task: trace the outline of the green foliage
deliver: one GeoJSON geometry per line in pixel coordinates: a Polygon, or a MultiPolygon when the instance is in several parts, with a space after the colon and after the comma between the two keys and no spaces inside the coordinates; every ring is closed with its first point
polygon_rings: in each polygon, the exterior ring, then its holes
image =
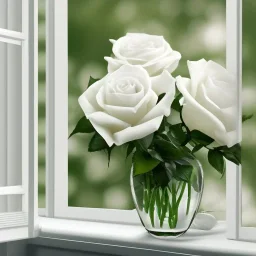
{"type": "Polygon", "coordinates": [[[88,87],[86,88],[88,88],[93,84],[100,80],[101,79],[96,79],[90,76],[89,82],[88,83],[88,87]]]}
{"type": "Polygon", "coordinates": [[[141,148],[145,151],[147,151],[147,150],[150,146],[152,143],[154,136],[154,134],[151,134],[137,141],[141,148]]]}
{"type": "Polygon", "coordinates": [[[69,136],[69,138],[74,135],[78,133],[91,133],[95,131],[94,127],[92,125],[88,119],[84,116],[78,121],[78,122],[75,128],[69,136]]]}
{"type": "Polygon", "coordinates": [[[183,130],[183,125],[182,123],[178,123],[178,124],[173,125],[169,127],[170,131],[169,129],[168,136],[172,136],[173,137],[177,140],[180,145],[182,145],[186,139],[187,138],[187,134],[186,131],[183,130]]]}
{"type": "Polygon", "coordinates": [[[166,93],[163,93],[158,96],[157,104],[163,99],[166,93]]]}
{"type": "Polygon", "coordinates": [[[165,170],[164,166],[161,164],[158,165],[152,170],[153,176],[155,183],[156,186],[161,187],[163,188],[167,186],[169,181],[169,178],[166,171],[165,170]]]}
{"type": "Polygon", "coordinates": [[[189,182],[193,170],[193,166],[187,161],[174,161],[176,162],[166,163],[165,164],[165,169],[170,173],[172,177],[179,181],[189,182]]]}
{"type": "Polygon", "coordinates": [[[154,226],[154,216],[155,218],[154,214],[155,210],[156,194],[156,190],[157,192],[156,188],[153,188],[151,192],[151,196],[149,208],[149,214],[152,226],[153,228],[154,226]]]}
{"type": "Polygon", "coordinates": [[[89,143],[88,150],[90,152],[101,151],[99,150],[109,149],[109,146],[108,145],[102,137],[97,133],[95,133],[91,139],[89,143]]]}
{"type": "Polygon", "coordinates": [[[251,119],[253,116],[253,114],[247,115],[243,114],[245,115],[242,115],[242,122],[244,122],[251,119]]]}
{"type": "Polygon", "coordinates": [[[128,143],[126,155],[126,158],[128,158],[133,151],[134,151],[135,147],[134,143],[130,142],[131,143],[128,143]]]}
{"type": "Polygon", "coordinates": [[[223,155],[220,151],[216,150],[209,150],[208,153],[208,160],[211,165],[223,176],[225,173],[226,166],[225,161],[223,155]]]}
{"type": "Polygon", "coordinates": [[[237,165],[241,164],[241,146],[239,143],[229,148],[226,146],[224,146],[216,148],[217,149],[222,153],[225,158],[234,163],[237,165]]]}
{"type": "Polygon", "coordinates": [[[214,141],[212,138],[201,132],[197,130],[192,130],[190,134],[193,141],[194,141],[198,144],[200,144],[204,146],[206,146],[210,144],[214,141]]]}
{"type": "Polygon", "coordinates": [[[181,93],[178,93],[178,96],[177,94],[173,102],[172,103],[171,108],[179,112],[181,112],[182,107],[179,102],[182,97],[183,97],[181,93]]]}
{"type": "Polygon", "coordinates": [[[192,150],[192,152],[193,154],[197,152],[198,151],[203,148],[203,145],[198,144],[196,145],[195,146],[192,150]]]}
{"type": "Polygon", "coordinates": [[[134,154],[133,158],[134,170],[134,176],[146,173],[154,169],[154,168],[161,162],[153,158],[148,154],[137,150],[134,154]]]}
{"type": "Polygon", "coordinates": [[[156,150],[165,161],[172,161],[180,159],[186,156],[187,155],[185,151],[184,151],[182,147],[179,147],[179,148],[171,142],[166,140],[161,139],[157,139],[155,140],[154,141],[154,145],[156,150]]]}

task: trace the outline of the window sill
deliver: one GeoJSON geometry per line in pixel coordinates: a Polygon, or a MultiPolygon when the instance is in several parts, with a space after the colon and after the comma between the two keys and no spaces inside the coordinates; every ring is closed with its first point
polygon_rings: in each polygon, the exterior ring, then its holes
{"type": "Polygon", "coordinates": [[[144,228],[140,225],[130,225],[103,223],[60,219],[40,218],[40,237],[30,241],[30,243],[43,246],[56,247],[66,249],[123,255],[163,255],[173,253],[173,255],[226,255],[239,255],[243,256],[256,255],[256,244],[239,241],[227,240],[225,237],[225,222],[219,222],[217,226],[210,231],[194,230],[190,230],[183,236],[177,239],[169,240],[164,240],[156,239],[146,232],[144,228]]]}

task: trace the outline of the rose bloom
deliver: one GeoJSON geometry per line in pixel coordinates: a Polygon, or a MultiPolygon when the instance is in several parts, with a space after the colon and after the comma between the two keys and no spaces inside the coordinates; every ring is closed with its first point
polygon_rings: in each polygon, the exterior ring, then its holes
{"type": "Polygon", "coordinates": [[[179,77],[176,78],[178,88],[184,97],[182,116],[185,123],[190,130],[198,130],[214,139],[220,146],[225,145],[230,147],[239,142],[236,129],[237,113],[237,99],[236,82],[235,77],[220,65],[212,61],[207,61],[204,59],[197,61],[188,61],[188,67],[191,79],[179,77]]]}
{"type": "Polygon", "coordinates": [[[164,69],[172,73],[177,67],[181,58],[181,54],[179,52],[172,50],[171,46],[166,42],[163,36],[150,35],[146,34],[136,33],[127,33],[126,36],[122,37],[117,40],[110,40],[113,44],[113,50],[114,57],[105,57],[105,59],[108,63],[108,72],[112,72],[116,70],[121,66],[125,64],[140,65],[147,70],[150,76],[160,75],[164,69]]]}
{"type": "Polygon", "coordinates": [[[175,79],[165,70],[161,75],[151,78],[146,71],[140,66],[124,65],[115,72],[107,74],[105,77],[91,85],[79,98],[79,103],[85,114],[95,129],[105,140],[109,147],[114,144],[121,145],[127,142],[142,138],[158,130],[164,116],[169,116],[171,109],[170,107],[175,95],[175,79]],[[158,96],[164,94],[164,96],[158,103],[158,96]]]}

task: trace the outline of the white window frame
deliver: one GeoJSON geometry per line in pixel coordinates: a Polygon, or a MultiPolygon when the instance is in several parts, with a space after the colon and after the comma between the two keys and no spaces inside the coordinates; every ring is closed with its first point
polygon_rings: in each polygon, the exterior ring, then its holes
{"type": "MultiPolygon", "coordinates": [[[[37,0],[22,0],[21,4],[22,26],[21,33],[7,29],[0,28],[0,42],[18,45],[21,50],[21,65],[20,70],[22,78],[21,83],[22,92],[21,93],[21,100],[22,104],[21,109],[21,130],[21,158],[22,184],[19,186],[9,186],[0,188],[0,195],[22,195],[22,211],[18,212],[2,213],[0,215],[1,224],[0,235],[0,242],[3,242],[34,237],[38,235],[38,202],[37,204],[38,196],[37,175],[38,171],[37,150],[37,126],[38,122],[37,107],[37,90],[38,82],[37,57],[38,51],[37,47],[38,7],[37,0]]],[[[8,1],[8,11],[14,11],[16,7],[14,1],[8,1]]],[[[13,114],[14,109],[10,108],[5,108],[6,116],[13,114]]],[[[12,143],[15,147],[15,141],[11,141],[11,135],[7,137],[7,143],[12,143]]],[[[12,21],[11,17],[8,13],[7,19],[12,21]]],[[[9,93],[16,93],[14,91],[9,93]]]]}
{"type": "MultiPolygon", "coordinates": [[[[127,210],[104,209],[75,207],[68,207],[68,74],[68,38],[67,34],[68,14],[68,0],[56,1],[47,0],[46,10],[47,12],[47,64],[46,68],[47,72],[47,130],[46,157],[47,161],[46,176],[46,216],[53,218],[77,219],[80,220],[135,224],[139,223],[139,219],[135,211],[127,210]]],[[[242,108],[241,104],[242,76],[242,0],[226,0],[226,61],[227,69],[236,75],[238,91],[238,111],[240,118],[242,108]]],[[[226,210],[227,238],[238,240],[256,240],[256,228],[247,228],[241,226],[241,167],[236,166],[229,161],[227,167],[226,184],[227,208],[226,210]]],[[[241,121],[238,117],[238,135],[241,139],[241,121]]]]}
{"type": "MultiPolygon", "coordinates": [[[[226,48],[227,56],[227,69],[236,74],[238,93],[238,99],[237,101],[239,104],[237,112],[238,112],[240,118],[238,120],[238,136],[241,142],[242,138],[242,91],[242,4],[243,0],[227,0],[227,16],[227,50],[226,48]]],[[[252,241],[256,242],[256,227],[243,227],[242,224],[242,167],[231,164],[231,165],[227,173],[227,187],[227,191],[226,195],[227,199],[227,238],[237,240],[252,241]]]]}
{"type": "Polygon", "coordinates": [[[51,217],[77,219],[115,222],[124,223],[139,223],[139,219],[135,211],[125,210],[100,209],[77,207],[68,207],[68,75],[68,71],[67,22],[68,0],[57,1],[47,0],[46,5],[46,50],[47,54],[46,59],[46,72],[47,76],[46,81],[47,86],[46,129],[46,216],[51,217]]]}

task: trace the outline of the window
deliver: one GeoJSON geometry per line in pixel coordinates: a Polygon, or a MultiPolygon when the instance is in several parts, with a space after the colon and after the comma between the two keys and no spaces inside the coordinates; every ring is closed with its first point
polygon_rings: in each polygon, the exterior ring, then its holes
{"type": "MultiPolygon", "coordinates": [[[[137,213],[129,210],[133,207],[129,185],[129,161],[125,170],[119,170],[120,166],[118,152],[114,152],[115,159],[113,159],[111,168],[107,170],[107,160],[104,153],[88,154],[86,148],[87,140],[84,135],[62,142],[68,135],[65,125],[69,122],[69,133],[78,118],[83,115],[77,102],[77,98],[85,88],[89,74],[96,77],[103,76],[107,65],[101,56],[108,55],[111,51],[111,45],[107,39],[121,36],[131,29],[157,34],[162,33],[170,41],[174,48],[184,52],[184,56],[181,62],[179,72],[187,73],[186,59],[195,59],[205,56],[225,64],[225,2],[221,0],[212,3],[212,10],[206,13],[203,7],[196,12],[190,13],[191,8],[186,7],[194,5],[191,0],[183,2],[172,0],[167,0],[160,3],[153,1],[149,4],[144,1],[111,1],[111,7],[99,0],[93,2],[86,0],[79,3],[67,2],[68,16],[64,16],[64,6],[59,7],[54,16],[54,11],[48,12],[48,32],[55,37],[47,43],[49,52],[54,50],[54,43],[56,48],[55,56],[62,57],[48,59],[48,78],[57,81],[62,78],[61,85],[55,84],[56,103],[52,97],[53,93],[48,91],[49,112],[48,121],[55,119],[55,134],[52,127],[48,126],[48,134],[57,141],[49,147],[51,151],[55,148],[57,157],[53,159],[53,152],[49,151],[49,160],[52,167],[61,164],[60,168],[55,168],[55,175],[52,168],[48,179],[50,188],[47,193],[55,191],[55,197],[48,195],[48,203],[56,210],[54,216],[68,218],[107,220],[126,222],[138,222],[137,213]],[[64,113],[68,112],[67,116],[52,113],[53,105],[64,113]],[[94,21],[94,16],[89,13],[101,13],[102,22],[94,21]],[[187,36],[191,39],[188,49],[183,45],[187,36]],[[64,75],[67,64],[69,69],[69,78],[64,75]],[[144,17],[140,17],[139,13],[146,8],[144,17]],[[64,87],[65,83],[63,79],[68,80],[68,89],[64,87]],[[217,31],[217,39],[213,37],[212,31],[217,31]],[[179,28],[184,29],[185,34],[179,34],[179,28]],[[175,26],[169,27],[169,24],[182,24],[175,26]],[[66,38],[68,38],[68,50],[66,46],[66,38]],[[157,10],[154,14],[154,19],[152,19],[153,10],[157,10]],[[64,49],[68,60],[64,58],[64,49]],[[55,185],[60,189],[52,189],[55,185]],[[98,162],[97,168],[92,167],[98,162]],[[65,160],[68,154],[69,162],[65,160]],[[68,110],[67,103],[64,99],[68,99],[68,110]],[[121,198],[122,204],[117,201],[121,198]],[[183,25],[184,17],[187,17],[183,25]],[[126,10],[130,10],[125,15],[126,10]],[[68,24],[65,28],[63,24],[68,24]],[[60,95],[64,96],[60,100],[60,95]],[[201,40],[197,40],[200,36],[201,40]]],[[[207,184],[211,184],[213,179],[218,179],[217,174],[207,167],[206,176],[205,196],[202,205],[202,210],[214,211],[215,215],[220,219],[225,219],[225,179],[222,179],[218,188],[222,200],[218,203],[211,195],[211,189],[207,184]]],[[[206,6],[205,1],[201,1],[202,6],[206,6]]],[[[48,88],[53,88],[53,84],[48,84],[48,88]]],[[[49,143],[54,143],[53,139],[49,139],[49,143]]],[[[50,10],[55,9],[52,5],[50,10]]]]}
{"type": "Polygon", "coordinates": [[[0,242],[31,237],[34,236],[36,216],[37,194],[35,190],[37,167],[36,158],[37,154],[36,149],[37,137],[36,133],[37,125],[37,113],[35,110],[37,96],[36,91],[37,86],[36,67],[35,63],[37,54],[35,50],[37,39],[35,36],[37,22],[35,16],[36,2],[32,1],[30,6],[26,0],[21,1],[15,0],[4,0],[0,2],[0,108],[0,194],[0,242]]]}
{"type": "MultiPolygon", "coordinates": [[[[123,177],[112,173],[118,173],[119,164],[112,163],[109,176],[102,176],[103,171],[107,171],[103,164],[101,171],[99,164],[92,179],[77,181],[82,176],[74,176],[76,172],[86,178],[95,162],[91,165],[86,153],[86,146],[81,145],[79,139],[68,141],[69,128],[73,128],[74,122],[79,116],[79,107],[76,100],[83,90],[89,75],[96,76],[104,75],[101,62],[93,57],[99,49],[99,57],[110,52],[110,45],[105,44],[109,38],[120,36],[129,30],[163,34],[168,39],[174,37],[174,47],[181,51],[186,47],[185,55],[180,67],[185,71],[185,59],[196,59],[202,56],[216,60],[224,64],[226,59],[228,69],[236,74],[239,90],[239,116],[241,116],[242,46],[242,0],[226,0],[226,11],[224,1],[199,0],[198,8],[193,8],[194,0],[180,1],[176,0],[148,1],[124,1],[111,0],[112,6],[100,0],[91,1],[85,0],[76,3],[72,1],[56,1],[46,0],[46,7],[46,180],[46,216],[53,218],[92,220],[120,223],[139,223],[136,212],[132,211],[128,179],[129,169],[123,177]],[[186,33],[185,35],[168,27],[169,24],[179,24],[186,33]],[[88,196],[86,200],[77,200],[74,192],[83,194],[79,197],[88,196]],[[106,177],[118,177],[115,182],[111,181],[107,184],[106,177]],[[118,190],[117,182],[123,182],[124,191],[118,190]],[[118,195],[126,199],[125,204],[118,203],[118,195]],[[105,8],[111,8],[100,15],[92,15],[105,8]],[[105,187],[101,192],[97,190],[105,181],[105,187]],[[181,44],[189,40],[189,48],[181,44]],[[116,198],[115,205],[107,197],[116,198]],[[225,24],[226,26],[226,53],[225,57],[225,24]],[[79,22],[84,22],[84,26],[76,27],[79,22]],[[206,12],[208,4],[213,8],[206,12]],[[85,180],[87,188],[82,188],[85,180]],[[78,44],[89,43],[82,47],[78,44]],[[98,22],[93,22],[94,17],[98,22]]],[[[0,3],[0,80],[4,86],[0,86],[0,134],[2,142],[0,148],[0,241],[2,241],[1,230],[12,227],[4,241],[36,236],[36,221],[37,189],[35,185],[38,162],[37,157],[37,50],[37,0],[32,1],[28,6],[28,0],[7,0],[0,3]],[[20,222],[11,222],[13,216],[20,222]]],[[[212,210],[221,219],[225,219],[226,210],[227,238],[251,240],[256,238],[256,229],[246,227],[242,221],[242,188],[241,169],[229,164],[226,179],[221,181],[218,190],[223,201],[210,201],[205,197],[202,203],[203,210],[212,210]],[[228,201],[225,203],[225,188],[228,201]],[[208,209],[209,203],[215,207],[208,209]]],[[[213,178],[209,172],[206,180],[206,193],[212,189],[207,185],[213,178]]],[[[104,156],[99,154],[92,157],[92,161],[102,160],[104,156]]],[[[116,159],[123,152],[116,152],[116,159]]],[[[253,0],[243,0],[248,2],[253,0]]],[[[87,143],[86,138],[83,143],[87,143]]]]}

